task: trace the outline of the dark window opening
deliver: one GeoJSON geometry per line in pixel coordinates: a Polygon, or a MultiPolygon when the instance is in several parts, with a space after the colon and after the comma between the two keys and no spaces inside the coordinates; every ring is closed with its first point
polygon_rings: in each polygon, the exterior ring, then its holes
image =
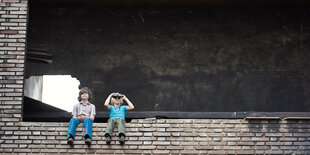
{"type": "MultiPolygon", "coordinates": [[[[309,3],[288,1],[273,3],[264,1],[257,4],[227,2],[223,3],[202,2],[198,0],[190,2],[181,1],[177,3],[168,0],[162,3],[151,2],[142,4],[137,2],[125,3],[118,1],[108,3],[96,0],[83,1],[64,0],[66,1],[29,0],[29,17],[27,45],[30,49],[48,49],[49,55],[27,55],[26,77],[37,75],[69,75],[80,78],[80,87],[87,86],[92,90],[97,111],[96,121],[108,119],[108,114],[103,104],[107,96],[113,92],[122,92],[135,104],[135,111],[126,113],[127,119],[152,117],[159,118],[244,118],[248,116],[305,116],[310,110],[310,61],[309,44],[310,38],[309,3]]],[[[70,112],[52,108],[48,111],[42,110],[42,115],[28,103],[42,100],[25,97],[24,102],[24,121],[67,121],[70,117],[70,112]],[[27,108],[32,116],[26,114],[27,108]]]]}

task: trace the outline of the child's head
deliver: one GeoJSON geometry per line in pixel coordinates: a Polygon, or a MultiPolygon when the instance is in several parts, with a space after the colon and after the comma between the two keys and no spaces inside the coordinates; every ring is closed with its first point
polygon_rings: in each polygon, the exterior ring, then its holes
{"type": "Polygon", "coordinates": [[[87,99],[89,101],[91,101],[93,98],[91,91],[86,87],[82,87],[84,88],[81,88],[79,94],[78,101],[86,100],[87,99]]]}
{"type": "Polygon", "coordinates": [[[118,93],[114,93],[112,96],[111,100],[111,104],[114,106],[121,106],[123,103],[123,94],[118,93]]]}

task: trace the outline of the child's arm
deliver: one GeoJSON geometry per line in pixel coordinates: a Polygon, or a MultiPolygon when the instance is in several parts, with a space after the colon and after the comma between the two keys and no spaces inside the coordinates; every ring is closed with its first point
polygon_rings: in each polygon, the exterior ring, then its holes
{"type": "Polygon", "coordinates": [[[96,113],[96,108],[93,104],[92,107],[90,119],[93,121],[94,121],[96,113]]]}
{"type": "Polygon", "coordinates": [[[111,98],[111,97],[113,94],[113,93],[109,95],[105,102],[104,106],[105,106],[109,109],[110,109],[110,105],[109,105],[111,98]]]}
{"type": "Polygon", "coordinates": [[[127,103],[128,105],[126,109],[129,110],[133,110],[134,108],[134,106],[124,94],[123,98],[127,103]]]}
{"type": "Polygon", "coordinates": [[[76,118],[78,119],[77,112],[78,111],[77,108],[78,108],[77,105],[74,105],[72,113],[73,116],[71,117],[76,118]]]}

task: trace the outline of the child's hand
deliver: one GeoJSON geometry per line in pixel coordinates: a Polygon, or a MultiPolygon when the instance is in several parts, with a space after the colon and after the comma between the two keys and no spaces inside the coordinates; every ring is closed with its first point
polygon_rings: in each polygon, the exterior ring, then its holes
{"type": "Polygon", "coordinates": [[[87,117],[83,115],[79,115],[81,116],[78,116],[78,119],[81,121],[85,120],[87,117]]]}
{"type": "Polygon", "coordinates": [[[125,100],[127,99],[127,98],[124,94],[122,98],[125,100]]]}

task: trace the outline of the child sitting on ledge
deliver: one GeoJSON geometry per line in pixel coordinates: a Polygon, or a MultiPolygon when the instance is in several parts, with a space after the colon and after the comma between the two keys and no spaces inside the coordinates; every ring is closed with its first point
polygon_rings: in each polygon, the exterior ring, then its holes
{"type": "Polygon", "coordinates": [[[111,139],[113,130],[117,124],[118,131],[119,141],[121,145],[124,145],[125,141],[125,114],[127,110],[133,110],[134,108],[133,104],[131,103],[125,95],[118,93],[111,93],[106,100],[104,105],[108,108],[110,116],[109,120],[108,121],[106,130],[105,135],[106,139],[106,143],[109,144],[111,143],[111,139]],[[127,102],[128,106],[122,104],[124,99],[127,102]],[[111,102],[111,106],[110,104],[111,102]]]}

